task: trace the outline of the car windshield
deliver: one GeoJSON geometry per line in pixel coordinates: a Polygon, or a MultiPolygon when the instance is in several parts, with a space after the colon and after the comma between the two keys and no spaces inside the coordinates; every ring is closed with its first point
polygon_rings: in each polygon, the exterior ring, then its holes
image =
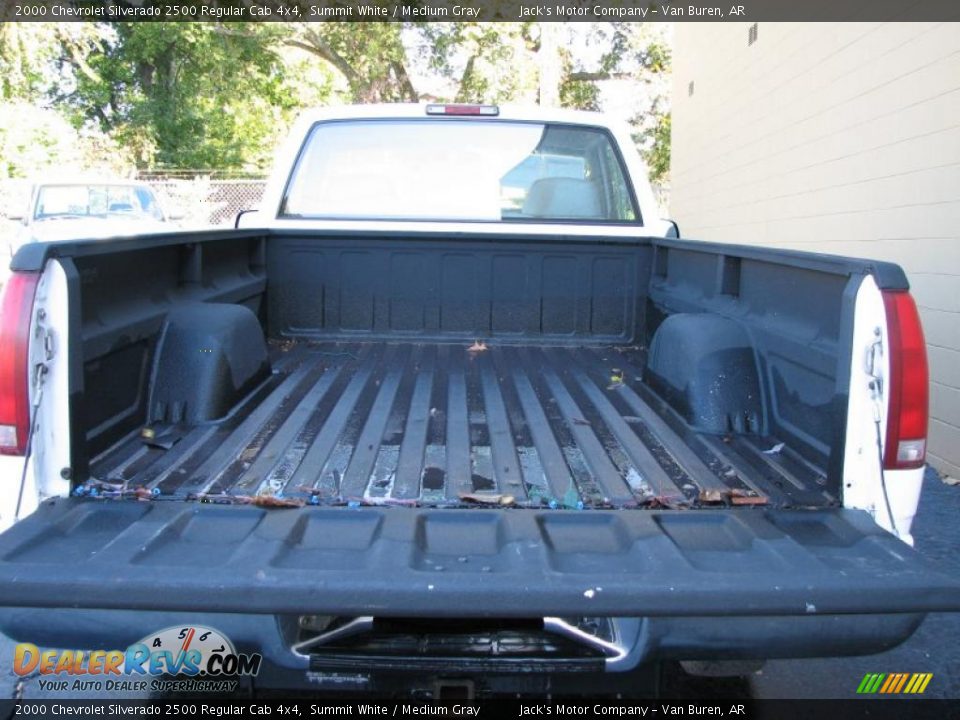
{"type": "Polygon", "coordinates": [[[162,220],[163,216],[152,191],[148,187],[131,185],[93,184],[67,184],[63,185],[44,185],[39,190],[33,218],[38,220],[73,217],[145,217],[162,220]]]}
{"type": "Polygon", "coordinates": [[[618,155],[607,132],[593,127],[484,120],[355,120],[319,123],[312,128],[289,181],[280,215],[285,217],[375,219],[514,221],[518,222],[573,221],[596,223],[637,222],[639,217],[618,155]]]}

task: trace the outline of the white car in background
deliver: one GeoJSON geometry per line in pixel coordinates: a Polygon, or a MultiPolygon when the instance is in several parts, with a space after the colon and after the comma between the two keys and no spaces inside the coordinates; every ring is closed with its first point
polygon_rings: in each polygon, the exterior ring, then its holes
{"type": "Polygon", "coordinates": [[[170,223],[174,218],[166,212],[153,189],[148,184],[125,181],[107,180],[103,181],[41,182],[32,187],[27,211],[23,216],[11,218],[22,222],[10,251],[12,255],[21,245],[31,242],[47,242],[71,239],[92,239],[172,230],[177,227],[170,223]]]}

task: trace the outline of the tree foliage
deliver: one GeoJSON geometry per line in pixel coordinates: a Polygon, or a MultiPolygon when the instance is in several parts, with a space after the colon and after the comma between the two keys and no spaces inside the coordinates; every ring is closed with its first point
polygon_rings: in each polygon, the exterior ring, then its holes
{"type": "Polygon", "coordinates": [[[610,23],[574,24],[580,35],[580,46],[575,53],[576,43],[570,42],[561,49],[563,72],[560,90],[561,105],[590,110],[608,109],[614,105],[627,105],[616,110],[627,115],[634,130],[634,140],[649,166],[652,181],[664,183],[669,176],[670,144],[670,89],[671,53],[668,25],[656,23],[610,23]]]}
{"type": "Polygon", "coordinates": [[[536,54],[538,47],[535,23],[494,23],[463,22],[459,23],[433,23],[422,26],[422,44],[429,68],[448,82],[448,91],[435,99],[457,102],[476,103],[533,102],[536,98],[537,80],[537,65],[536,54]]]}
{"type": "Polygon", "coordinates": [[[201,23],[118,23],[115,38],[87,60],[94,74],[77,74],[75,87],[62,95],[78,124],[88,119],[132,149],[138,164],[193,168],[261,168],[267,165],[275,131],[285,129],[286,121],[304,101],[323,102],[326,98],[323,72],[318,83],[289,75],[272,37],[270,28],[253,24],[240,27],[201,23]]]}
{"type": "Polygon", "coordinates": [[[655,178],[664,176],[669,166],[669,111],[666,83],[670,67],[669,43],[660,26],[631,23],[572,23],[550,29],[550,43],[540,23],[409,23],[282,23],[29,23],[0,26],[0,102],[26,100],[64,114],[78,133],[116,143],[138,166],[262,170],[292,117],[303,107],[344,102],[452,101],[489,103],[555,101],[565,107],[610,110],[631,116],[638,145],[647,158],[655,178]]]}
{"type": "Polygon", "coordinates": [[[418,98],[408,73],[406,52],[402,39],[403,24],[382,22],[358,23],[304,23],[289,24],[285,29],[289,34],[276,38],[280,43],[303,50],[336,71],[347,85],[349,99],[359,103],[394,102],[416,102],[418,98]]]}
{"type": "Polygon", "coordinates": [[[85,169],[105,168],[118,173],[130,164],[125,152],[113,138],[90,127],[75,127],[53,106],[55,99],[51,90],[61,82],[61,68],[68,64],[80,73],[92,73],[85,59],[89,53],[97,51],[110,33],[110,29],[82,23],[0,23],[0,177],[23,178],[35,176],[55,166],[59,171],[78,172],[85,169]]]}

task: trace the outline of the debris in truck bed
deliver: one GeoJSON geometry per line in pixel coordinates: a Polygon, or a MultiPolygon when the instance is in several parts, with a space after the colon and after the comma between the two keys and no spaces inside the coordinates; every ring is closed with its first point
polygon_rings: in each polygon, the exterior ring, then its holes
{"type": "Polygon", "coordinates": [[[766,497],[759,496],[735,495],[731,495],[730,500],[732,505],[754,506],[755,505],[765,505],[769,503],[766,497]]]}
{"type": "Polygon", "coordinates": [[[348,506],[384,506],[389,507],[393,506],[398,507],[417,507],[421,504],[415,499],[407,499],[387,497],[368,497],[359,498],[347,498],[345,501],[348,506]]]}
{"type": "Polygon", "coordinates": [[[704,490],[699,493],[698,499],[701,504],[711,505],[722,504],[741,505],[745,506],[750,505],[765,505],[769,502],[767,498],[738,488],[733,488],[726,490],[704,490]]]}
{"type": "Polygon", "coordinates": [[[302,507],[306,502],[299,498],[293,498],[279,497],[272,495],[257,495],[250,497],[243,498],[249,500],[250,504],[260,507],[271,508],[293,508],[302,507]]]}
{"type": "Polygon", "coordinates": [[[703,490],[699,493],[698,498],[699,502],[703,504],[724,504],[724,495],[721,491],[709,489],[711,490],[703,490]]]}
{"type": "Polygon", "coordinates": [[[487,505],[495,505],[507,506],[515,504],[515,497],[511,495],[502,494],[460,493],[459,498],[466,502],[487,505]]]}
{"type": "Polygon", "coordinates": [[[277,348],[281,352],[285,353],[290,351],[297,343],[297,341],[293,339],[276,340],[273,339],[269,340],[269,344],[277,348]]]}
{"type": "Polygon", "coordinates": [[[283,497],[268,494],[251,496],[247,495],[233,495],[221,493],[213,494],[199,493],[186,498],[190,500],[195,500],[202,503],[221,504],[250,505],[267,508],[299,508],[307,504],[304,499],[283,497]]]}
{"type": "Polygon", "coordinates": [[[169,450],[179,441],[180,441],[185,433],[174,428],[168,427],[159,429],[147,426],[142,428],[140,435],[142,442],[147,446],[165,450],[169,450]]]}
{"type": "Polygon", "coordinates": [[[785,443],[781,442],[774,445],[770,448],[761,452],[765,454],[778,454],[785,448],[785,443]]]}
{"type": "MultiPolygon", "coordinates": [[[[780,439],[739,434],[725,438],[704,435],[664,415],[665,407],[645,386],[622,381],[614,392],[604,392],[611,378],[633,379],[639,370],[605,348],[489,345],[478,339],[479,353],[467,353],[468,345],[449,343],[296,343],[282,359],[274,346],[275,377],[256,400],[222,420],[202,426],[148,424],[92,460],[90,476],[118,484],[98,487],[92,497],[148,499],[135,488],[157,488],[156,499],[241,503],[271,487],[277,496],[313,506],[341,506],[348,503],[432,507],[494,508],[500,505],[461,498],[461,494],[514,496],[512,508],[533,507],[578,510],[696,505],[699,491],[721,492],[720,501],[732,505],[722,492],[745,484],[772,504],[819,506],[832,500],[813,472],[786,477],[795,459],[781,455],[774,464],[762,452],[780,439]],[[174,438],[180,438],[167,452],[153,448],[174,438]],[[764,474],[751,468],[763,459],[764,474]]],[[[286,507],[275,499],[256,502],[286,507]]]]}
{"type": "Polygon", "coordinates": [[[156,500],[161,492],[156,488],[147,488],[141,485],[130,489],[127,483],[114,483],[98,480],[92,480],[84,484],[76,486],[71,494],[76,497],[88,497],[98,499],[112,499],[135,498],[143,501],[156,500]]]}
{"type": "Polygon", "coordinates": [[[472,345],[467,348],[467,352],[474,354],[484,352],[489,349],[485,343],[478,340],[473,343],[472,345]]]}
{"type": "Polygon", "coordinates": [[[690,502],[684,497],[678,496],[671,496],[655,495],[647,498],[642,505],[648,509],[689,509],[691,506],[690,502]]]}

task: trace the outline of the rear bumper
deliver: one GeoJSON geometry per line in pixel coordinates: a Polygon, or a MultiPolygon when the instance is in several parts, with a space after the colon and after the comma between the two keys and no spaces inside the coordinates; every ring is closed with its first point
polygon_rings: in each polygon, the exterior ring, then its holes
{"type": "MultiPolygon", "coordinates": [[[[664,660],[712,660],[850,656],[883,652],[908,639],[924,619],[923,614],[805,616],[616,618],[613,622],[616,634],[615,642],[624,652],[596,668],[607,673],[631,672],[640,666],[664,660]]],[[[49,610],[39,613],[33,608],[5,608],[0,611],[0,630],[16,642],[29,642],[41,647],[82,650],[103,649],[124,649],[154,630],[177,625],[205,625],[219,630],[233,641],[239,652],[261,652],[269,668],[258,684],[296,687],[314,681],[307,678],[324,672],[373,675],[398,674],[397,669],[380,668],[359,656],[352,667],[340,657],[336,663],[325,663],[323,651],[301,653],[292,650],[295,618],[241,614],[145,612],[118,610],[49,610]]],[[[552,675],[564,672],[556,666],[537,668],[534,660],[525,665],[514,663],[483,671],[507,674],[528,674],[549,670],[552,675]]],[[[429,674],[410,664],[410,673],[429,674]]],[[[452,669],[434,674],[466,674],[452,669]]],[[[585,669],[571,665],[571,673],[585,669]]]]}

